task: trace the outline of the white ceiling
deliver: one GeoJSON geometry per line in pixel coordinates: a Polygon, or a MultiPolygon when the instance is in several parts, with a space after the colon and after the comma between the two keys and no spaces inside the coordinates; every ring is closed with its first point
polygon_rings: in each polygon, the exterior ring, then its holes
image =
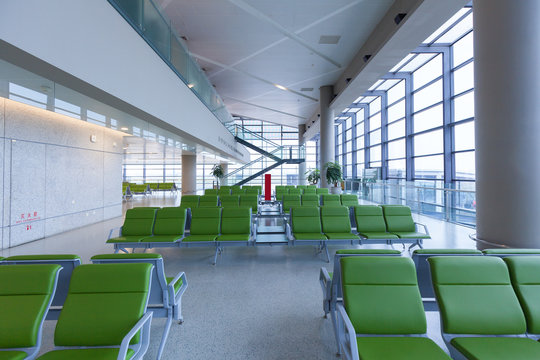
{"type": "Polygon", "coordinates": [[[392,4],[393,0],[252,0],[182,0],[156,0],[179,34],[186,37],[189,51],[194,55],[221,96],[231,114],[260,119],[295,127],[305,122],[318,108],[319,87],[334,84],[392,4]],[[318,44],[321,35],[337,35],[341,37],[337,44],[318,44]],[[273,84],[284,86],[292,91],[278,89],[273,84]],[[300,91],[301,88],[313,88],[313,91],[300,91]]]}

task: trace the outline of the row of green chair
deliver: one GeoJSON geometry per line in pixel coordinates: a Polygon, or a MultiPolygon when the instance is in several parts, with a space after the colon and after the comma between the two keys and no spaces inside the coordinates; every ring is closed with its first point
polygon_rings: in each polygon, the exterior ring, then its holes
{"type": "MultiPolygon", "coordinates": [[[[188,285],[185,273],[181,272],[174,277],[166,277],[163,260],[160,254],[147,253],[143,254],[112,254],[96,255],[91,258],[92,264],[121,263],[150,263],[154,268],[150,283],[150,291],[148,299],[147,310],[152,312],[153,317],[162,317],[167,319],[158,352],[157,359],[161,357],[170,328],[173,320],[183,322],[181,307],[181,299],[188,285]]],[[[0,265],[59,265],[62,269],[58,277],[56,290],[46,317],[47,320],[57,320],[66,300],[73,272],[81,263],[80,257],[76,255],[55,254],[51,255],[26,255],[12,256],[5,259],[0,259],[0,265]]],[[[0,351],[0,359],[2,355],[0,351]]]]}
{"type": "Polygon", "coordinates": [[[321,195],[311,194],[298,195],[288,194],[283,194],[280,200],[281,202],[281,212],[284,214],[289,214],[290,208],[298,206],[345,206],[350,207],[358,205],[358,196],[351,194],[343,194],[339,195],[335,194],[325,194],[321,195]]]}
{"type": "Polygon", "coordinates": [[[258,214],[258,195],[247,194],[245,195],[225,195],[221,196],[213,195],[205,195],[201,196],[197,195],[182,195],[180,207],[192,209],[202,207],[214,207],[218,206],[227,207],[233,206],[250,207],[254,214],[258,214]]]}
{"type": "MultiPolygon", "coordinates": [[[[153,269],[152,264],[109,264],[107,265],[79,265],[73,271],[69,286],[69,290],[55,329],[54,339],[55,349],[44,354],[39,359],[47,360],[80,358],[85,359],[141,359],[148,349],[152,312],[146,312],[150,285],[150,279],[153,269]]],[[[59,274],[62,270],[61,266],[52,264],[42,265],[0,265],[0,358],[5,359],[33,359],[37,356],[41,344],[43,323],[54,296],[59,274]]]]}
{"type": "Polygon", "coordinates": [[[284,195],[290,194],[293,195],[314,194],[321,195],[325,194],[329,194],[328,188],[317,188],[314,186],[308,186],[302,188],[300,184],[298,187],[290,186],[276,186],[275,191],[275,196],[278,201],[284,195]]]}
{"type": "Polygon", "coordinates": [[[218,196],[227,195],[239,195],[246,194],[257,195],[261,195],[261,186],[244,186],[243,188],[237,187],[227,187],[223,186],[218,189],[205,189],[204,195],[220,195],[218,196]]]}

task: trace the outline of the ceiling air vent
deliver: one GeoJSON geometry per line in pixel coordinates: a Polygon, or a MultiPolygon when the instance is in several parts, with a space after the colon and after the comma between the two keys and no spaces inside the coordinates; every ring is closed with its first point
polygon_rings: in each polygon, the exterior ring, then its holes
{"type": "Polygon", "coordinates": [[[339,41],[341,37],[342,36],[336,35],[321,35],[319,40],[319,44],[337,44],[339,41]]]}

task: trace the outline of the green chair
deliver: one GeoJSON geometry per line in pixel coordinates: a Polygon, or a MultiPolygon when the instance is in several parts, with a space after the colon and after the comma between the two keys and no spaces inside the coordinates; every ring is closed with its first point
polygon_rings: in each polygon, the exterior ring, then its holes
{"type": "Polygon", "coordinates": [[[330,312],[334,331],[336,339],[336,343],[338,347],[337,352],[340,353],[337,323],[336,308],[337,301],[342,300],[341,279],[341,273],[340,260],[342,257],[357,256],[401,256],[401,252],[397,250],[383,249],[346,249],[342,250],[337,250],[334,257],[334,261],[333,272],[329,272],[325,267],[321,267],[319,279],[323,294],[323,308],[325,319],[330,312]]]}
{"type": "Polygon", "coordinates": [[[331,194],[323,194],[322,196],[321,194],[322,204],[324,206],[337,206],[342,207],[340,197],[339,195],[331,194]]]}
{"type": "Polygon", "coordinates": [[[146,311],[149,295],[149,287],[153,266],[146,263],[141,264],[103,264],[81,265],[74,270],[68,295],[55,329],[54,341],[56,348],[38,358],[44,360],[69,359],[141,359],[146,352],[149,344],[149,336],[152,313],[146,311]]]}
{"type": "Polygon", "coordinates": [[[221,207],[238,207],[240,204],[240,196],[238,195],[223,195],[225,196],[220,196],[220,201],[221,207]]]}
{"type": "Polygon", "coordinates": [[[221,225],[221,234],[216,239],[218,247],[222,250],[223,246],[232,246],[236,245],[247,246],[252,245],[254,234],[252,230],[252,217],[251,208],[247,207],[241,207],[237,208],[222,208],[221,225]]]}
{"type": "Polygon", "coordinates": [[[116,229],[111,229],[107,242],[114,244],[115,254],[120,250],[127,252],[126,247],[130,247],[130,244],[138,244],[143,239],[152,235],[157,208],[147,208],[141,207],[139,208],[134,208],[127,210],[125,219],[120,231],[120,236],[116,237],[111,237],[113,233],[116,229]]]}
{"type": "Polygon", "coordinates": [[[219,199],[217,195],[204,195],[200,197],[199,202],[199,207],[214,207],[218,206],[218,201],[219,199]]]}
{"type": "Polygon", "coordinates": [[[245,189],[246,190],[245,194],[249,194],[260,195],[261,193],[260,187],[256,186],[252,186],[245,189]]]}
{"type": "Polygon", "coordinates": [[[8,265],[58,265],[62,267],[62,271],[59,272],[55,293],[46,318],[48,320],[57,320],[68,293],[69,285],[73,271],[77,266],[81,265],[81,260],[79,256],[70,254],[49,254],[45,255],[23,255],[11,256],[5,259],[3,264],[8,265]]]}
{"type": "Polygon", "coordinates": [[[231,195],[231,190],[228,188],[225,189],[221,188],[218,191],[217,189],[217,194],[219,197],[231,195]]]}
{"type": "Polygon", "coordinates": [[[303,194],[301,198],[302,206],[319,206],[319,199],[318,195],[314,194],[303,194]]]}
{"type": "Polygon", "coordinates": [[[171,244],[179,242],[183,238],[186,221],[186,209],[178,207],[167,207],[157,210],[154,225],[153,236],[146,237],[141,239],[140,243],[144,243],[147,248],[168,246],[171,244]]]}
{"type": "Polygon", "coordinates": [[[57,265],[52,264],[48,265],[0,265],[0,359],[18,360],[23,359],[34,359],[40,350],[43,324],[50,306],[53,300],[61,267],[57,265]]]}
{"type": "Polygon", "coordinates": [[[186,236],[182,241],[183,246],[189,247],[192,246],[207,246],[211,245],[215,246],[214,265],[216,264],[219,249],[216,243],[216,239],[219,235],[221,231],[221,213],[222,209],[218,207],[209,207],[205,208],[192,209],[192,222],[190,231],[190,235],[186,236]]]}
{"type": "Polygon", "coordinates": [[[519,249],[499,248],[494,249],[486,249],[482,251],[485,256],[495,256],[504,258],[508,256],[540,256],[540,249],[519,249]]]}
{"type": "Polygon", "coordinates": [[[305,190],[307,187],[307,185],[297,185],[296,188],[299,189],[305,190]]]}
{"type": "Polygon", "coordinates": [[[431,299],[435,297],[432,285],[432,282],[427,259],[433,256],[482,256],[482,252],[480,250],[472,249],[415,249],[412,255],[412,259],[415,264],[416,268],[418,283],[421,295],[426,306],[426,299],[431,299]]]}
{"type": "Polygon", "coordinates": [[[297,188],[293,185],[286,185],[285,188],[289,190],[289,193],[291,189],[295,189],[297,188]]]}
{"type": "Polygon", "coordinates": [[[378,243],[387,244],[392,240],[397,240],[398,236],[386,231],[386,225],[382,208],[375,205],[360,205],[353,208],[356,226],[356,231],[362,238],[360,243],[378,243]]]}
{"type": "Polygon", "coordinates": [[[238,187],[238,188],[233,187],[231,193],[233,195],[242,195],[246,193],[246,190],[238,187]]]}
{"type": "Polygon", "coordinates": [[[301,206],[301,199],[300,195],[296,195],[296,194],[293,195],[289,194],[285,194],[284,196],[283,194],[282,209],[282,213],[285,214],[289,214],[290,210],[292,207],[301,206]]]}
{"type": "Polygon", "coordinates": [[[321,253],[324,249],[326,252],[326,258],[329,259],[328,251],[326,246],[327,238],[322,232],[322,228],[320,216],[320,211],[318,207],[313,207],[304,206],[300,207],[292,207],[290,214],[290,222],[286,223],[286,232],[291,245],[302,244],[310,244],[318,247],[318,253],[321,253]]]}
{"type": "Polygon", "coordinates": [[[228,190],[230,193],[231,189],[232,186],[223,185],[219,187],[219,190],[228,190]]]}
{"type": "Polygon", "coordinates": [[[252,193],[248,193],[244,195],[240,195],[240,207],[250,207],[253,214],[258,214],[258,195],[252,193]]]}
{"type": "Polygon", "coordinates": [[[359,205],[357,195],[351,194],[341,194],[340,197],[341,205],[344,206],[351,207],[359,205]]]}
{"type": "Polygon", "coordinates": [[[276,198],[276,201],[282,201],[283,195],[285,195],[289,193],[289,190],[283,186],[276,186],[275,194],[276,198]]]}
{"type": "Polygon", "coordinates": [[[327,206],[321,208],[321,212],[322,230],[327,238],[329,243],[336,242],[345,242],[353,245],[354,242],[361,240],[359,236],[352,233],[349,215],[349,209],[344,206],[327,206]]]}
{"type": "Polygon", "coordinates": [[[316,189],[315,187],[311,187],[309,186],[304,189],[303,188],[303,193],[304,195],[309,194],[316,194],[317,192],[316,193],[316,189]]]}
{"type": "Polygon", "coordinates": [[[417,284],[414,264],[409,257],[362,256],[340,258],[343,301],[337,304],[338,326],[340,347],[346,358],[367,360],[376,359],[409,359],[450,360],[449,356],[434,342],[426,336],[427,327],[425,315],[417,284]]]}
{"type": "Polygon", "coordinates": [[[183,195],[181,198],[181,202],[180,207],[185,208],[189,208],[191,209],[199,207],[200,196],[198,195],[183,195]]]}
{"type": "Polygon", "coordinates": [[[218,195],[218,190],[216,189],[205,189],[204,191],[204,195],[218,195]]]}
{"type": "Polygon", "coordinates": [[[301,195],[303,194],[303,190],[300,188],[290,188],[288,192],[288,194],[293,195],[301,195]]]}
{"type": "Polygon", "coordinates": [[[316,194],[321,195],[329,194],[329,189],[327,188],[316,188],[316,194]]]}
{"type": "Polygon", "coordinates": [[[158,351],[157,359],[160,359],[170,330],[171,325],[173,320],[183,322],[181,307],[181,299],[188,286],[188,283],[184,272],[180,272],[174,277],[166,277],[164,269],[163,257],[159,254],[151,253],[145,253],[143,254],[110,254],[96,255],[91,258],[92,263],[97,264],[104,264],[119,263],[123,264],[136,263],[148,263],[154,266],[150,283],[150,292],[148,302],[147,310],[152,312],[154,317],[168,318],[167,319],[158,351]]]}
{"type": "Polygon", "coordinates": [[[149,183],[147,184],[150,190],[153,191],[157,191],[159,188],[159,183],[149,183]]]}
{"type": "Polygon", "coordinates": [[[396,205],[382,205],[383,212],[388,232],[392,233],[398,236],[400,241],[405,248],[405,243],[412,243],[409,250],[415,246],[422,248],[423,240],[426,239],[430,239],[429,233],[426,226],[422,224],[415,223],[412,217],[411,211],[408,206],[396,205]],[[424,229],[423,233],[418,231],[420,226],[424,229]]]}
{"type": "Polygon", "coordinates": [[[448,256],[446,257],[432,257],[428,259],[435,293],[440,312],[442,336],[453,358],[484,359],[540,359],[540,344],[532,339],[524,337],[527,327],[526,319],[510,280],[508,269],[503,260],[497,257],[477,256],[448,256]]]}

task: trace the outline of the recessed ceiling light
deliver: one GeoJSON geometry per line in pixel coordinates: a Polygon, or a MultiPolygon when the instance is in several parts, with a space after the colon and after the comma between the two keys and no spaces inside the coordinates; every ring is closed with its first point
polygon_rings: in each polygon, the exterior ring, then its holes
{"type": "Polygon", "coordinates": [[[339,41],[341,37],[342,36],[336,35],[321,35],[319,40],[319,44],[337,44],[339,41]]]}
{"type": "Polygon", "coordinates": [[[275,84],[273,85],[279,89],[287,91],[288,90],[287,88],[283,86],[278,84],[275,84]]]}
{"type": "Polygon", "coordinates": [[[191,84],[191,83],[187,85],[189,87],[187,88],[191,88],[190,89],[194,87],[194,84],[191,84]]]}
{"type": "Polygon", "coordinates": [[[130,129],[127,127],[121,127],[120,129],[124,131],[126,131],[130,129]]]}

